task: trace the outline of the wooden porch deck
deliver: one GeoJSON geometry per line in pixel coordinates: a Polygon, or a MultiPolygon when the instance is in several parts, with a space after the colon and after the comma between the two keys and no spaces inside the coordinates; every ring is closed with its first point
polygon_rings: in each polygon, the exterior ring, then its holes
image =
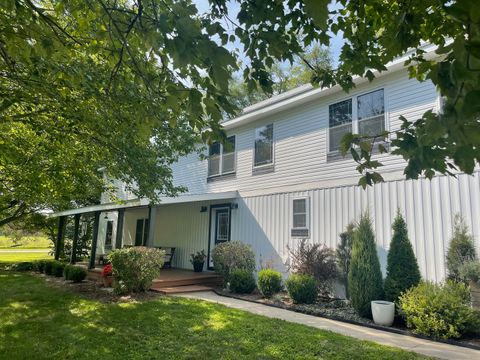
{"type": "MultiPolygon", "coordinates": [[[[214,287],[220,286],[223,282],[222,277],[211,271],[206,271],[198,273],[191,270],[172,268],[174,269],[162,269],[160,272],[160,276],[154,280],[150,289],[150,290],[166,294],[171,294],[191,292],[204,291],[210,290],[214,287]]],[[[102,282],[102,267],[98,267],[88,270],[87,279],[98,282],[102,282]]],[[[79,263],[80,266],[86,265],[79,263]]]]}

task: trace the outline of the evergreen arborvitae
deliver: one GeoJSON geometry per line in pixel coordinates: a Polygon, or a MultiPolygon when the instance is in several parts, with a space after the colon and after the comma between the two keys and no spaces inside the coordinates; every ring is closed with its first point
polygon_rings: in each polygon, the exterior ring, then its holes
{"type": "Polygon", "coordinates": [[[387,276],[384,284],[385,296],[387,300],[396,302],[401,293],[412,287],[417,285],[421,281],[421,276],[415,255],[411,244],[408,237],[407,226],[399,210],[393,224],[393,235],[387,261],[387,276]]]}
{"type": "Polygon", "coordinates": [[[360,219],[355,234],[352,251],[352,256],[348,278],[350,298],[353,307],[360,316],[371,317],[371,301],[376,300],[381,300],[383,297],[383,283],[379,260],[377,255],[376,246],[371,221],[368,214],[363,214],[360,219]]]}
{"type": "Polygon", "coordinates": [[[353,241],[355,230],[355,224],[351,223],[347,225],[346,231],[340,234],[340,242],[337,247],[336,253],[337,263],[340,270],[340,274],[341,280],[345,286],[345,294],[347,299],[349,298],[348,277],[349,270],[350,266],[353,241]]]}
{"type": "Polygon", "coordinates": [[[469,232],[462,215],[456,214],[454,221],[454,227],[451,242],[447,254],[447,260],[448,278],[457,281],[463,281],[462,277],[460,273],[460,269],[465,263],[477,260],[476,259],[476,252],[473,238],[469,232]]]}

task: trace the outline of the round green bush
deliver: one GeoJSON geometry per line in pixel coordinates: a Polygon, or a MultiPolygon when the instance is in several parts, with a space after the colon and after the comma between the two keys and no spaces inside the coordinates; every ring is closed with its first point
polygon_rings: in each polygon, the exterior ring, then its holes
{"type": "Polygon", "coordinates": [[[244,269],[252,273],[255,269],[255,254],[250,246],[240,241],[230,241],[219,244],[212,250],[212,258],[214,265],[215,271],[223,277],[226,283],[230,281],[230,273],[235,269],[244,269]]]}
{"type": "Polygon", "coordinates": [[[44,273],[47,275],[53,275],[53,264],[57,262],[58,261],[52,260],[46,260],[44,264],[44,273]]]}
{"type": "Polygon", "coordinates": [[[39,260],[34,263],[34,269],[35,271],[40,273],[44,273],[45,269],[46,260],[39,260]]]}
{"type": "Polygon", "coordinates": [[[81,282],[82,281],[86,278],[87,274],[87,272],[84,268],[77,266],[70,265],[66,265],[64,271],[64,276],[65,280],[69,280],[75,283],[81,282]]]}
{"type": "Polygon", "coordinates": [[[14,263],[10,270],[22,272],[25,271],[30,271],[34,270],[34,263],[32,262],[21,262],[17,263],[14,263]]]}
{"type": "Polygon", "coordinates": [[[256,286],[255,279],[252,272],[248,270],[244,269],[234,269],[230,275],[230,290],[235,293],[242,294],[247,294],[252,293],[256,286]]]}
{"type": "Polygon", "coordinates": [[[282,290],[282,278],[281,273],[272,269],[261,269],[258,274],[258,287],[263,296],[268,298],[282,290]]]}
{"type": "Polygon", "coordinates": [[[286,287],[289,295],[295,304],[309,304],[314,303],[317,297],[317,283],[314,277],[310,275],[302,274],[293,274],[287,279],[286,283],[286,287]]]}
{"type": "Polygon", "coordinates": [[[480,326],[480,321],[474,310],[471,308],[469,289],[467,285],[449,280],[443,284],[436,284],[429,282],[422,282],[417,286],[408,290],[399,297],[401,314],[405,317],[408,327],[413,329],[415,333],[444,339],[453,338],[457,338],[468,332],[472,331],[480,326]]]}
{"type": "Polygon", "coordinates": [[[52,262],[51,270],[53,276],[54,275],[56,277],[62,277],[64,272],[65,264],[59,261],[56,261],[52,262]]]}

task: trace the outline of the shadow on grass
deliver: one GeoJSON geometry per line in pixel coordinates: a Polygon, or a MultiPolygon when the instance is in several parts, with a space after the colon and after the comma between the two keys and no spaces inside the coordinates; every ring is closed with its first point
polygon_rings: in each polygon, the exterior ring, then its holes
{"type": "Polygon", "coordinates": [[[314,359],[322,358],[333,359],[409,359],[417,357],[413,354],[367,342],[363,342],[332,333],[274,319],[270,319],[215,304],[174,297],[162,297],[145,302],[108,304],[79,297],[62,289],[51,287],[41,278],[26,274],[0,273],[0,358],[17,359],[33,358],[38,359],[64,358],[81,359],[111,359],[115,358],[144,359],[314,359]]]}

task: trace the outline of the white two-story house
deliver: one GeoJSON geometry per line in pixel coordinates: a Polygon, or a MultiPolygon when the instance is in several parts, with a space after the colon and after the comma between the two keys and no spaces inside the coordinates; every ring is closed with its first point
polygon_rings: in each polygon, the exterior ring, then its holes
{"type": "MultiPolygon", "coordinates": [[[[208,255],[215,245],[225,241],[238,240],[251,245],[257,257],[258,268],[269,263],[285,273],[289,247],[293,248],[302,238],[334,248],[348,223],[357,220],[362,212],[368,211],[373,221],[379,257],[384,271],[392,232],[391,226],[398,207],[407,222],[409,235],[424,279],[439,281],[446,276],[445,258],[455,214],[463,214],[480,250],[480,175],[478,171],[471,175],[460,174],[456,177],[437,175],[433,179],[405,180],[403,159],[389,154],[375,155],[384,165],[380,170],[386,182],[363,189],[357,185],[359,177],[355,163],[350,157],[343,158],[338,152],[340,140],[346,132],[366,132],[398,129],[401,125],[400,116],[415,120],[428,110],[439,111],[440,98],[432,83],[410,79],[403,65],[404,58],[393,63],[372,82],[358,77],[356,87],[347,93],[337,86],[321,89],[306,85],[246,108],[241,115],[223,124],[228,136],[227,144],[214,143],[209,149],[209,159],[203,160],[195,153],[181,159],[173,166],[174,184],[186,186],[189,192],[175,198],[166,198],[152,207],[144,200],[134,199],[124,191],[119,194],[128,202],[120,205],[104,200],[103,205],[66,211],[57,215],[64,216],[93,212],[97,214],[98,234],[93,255],[104,254],[110,249],[127,245],[176,247],[173,267],[190,268],[189,254],[203,249],[208,255]]],[[[213,266],[209,256],[208,265],[213,266]]]]}

